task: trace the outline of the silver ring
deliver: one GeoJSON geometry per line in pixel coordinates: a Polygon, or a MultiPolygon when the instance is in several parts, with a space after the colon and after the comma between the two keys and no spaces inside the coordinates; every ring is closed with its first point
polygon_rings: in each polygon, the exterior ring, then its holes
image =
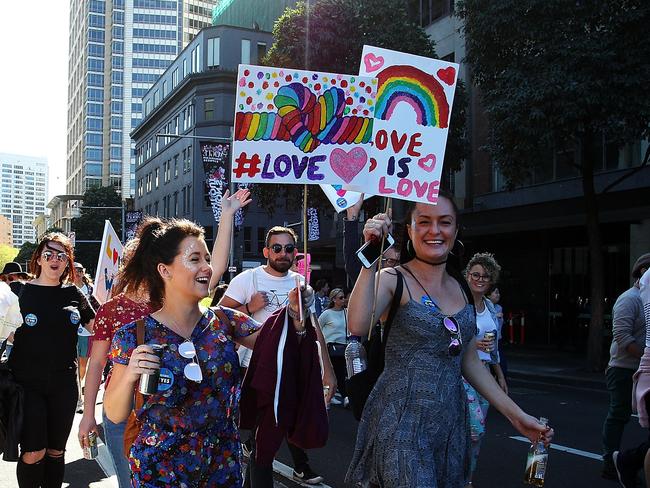
{"type": "Polygon", "coordinates": [[[141,359],[138,359],[137,363],[137,367],[142,367],[140,366],[141,360],[141,359]]]}

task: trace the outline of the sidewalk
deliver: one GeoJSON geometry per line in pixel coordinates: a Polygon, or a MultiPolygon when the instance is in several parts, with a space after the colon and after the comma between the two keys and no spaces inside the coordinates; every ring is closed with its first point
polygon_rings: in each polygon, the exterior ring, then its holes
{"type": "Polygon", "coordinates": [[[507,345],[504,350],[508,365],[508,374],[510,378],[518,380],[528,380],[547,383],[575,386],[606,391],[604,372],[593,372],[588,369],[587,365],[586,352],[559,351],[553,347],[538,347],[511,345],[507,345]]]}

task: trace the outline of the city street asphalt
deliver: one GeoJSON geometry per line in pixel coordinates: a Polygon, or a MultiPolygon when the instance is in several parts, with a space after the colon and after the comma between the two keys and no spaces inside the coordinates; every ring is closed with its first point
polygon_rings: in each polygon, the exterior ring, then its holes
{"type": "MultiPolygon", "coordinates": [[[[510,396],[531,415],[548,417],[556,432],[554,446],[550,453],[546,486],[550,488],[616,488],[618,483],[600,478],[600,431],[607,408],[607,392],[594,381],[585,383],[587,387],[562,383],[552,378],[523,379],[518,375],[510,381],[510,396]]],[[[478,488],[506,488],[523,486],[524,465],[529,443],[523,441],[503,416],[493,410],[488,417],[487,432],[482,448],[474,484],[478,488]]],[[[344,477],[353,450],[357,424],[350,411],[334,405],[330,411],[330,437],[326,448],[310,451],[312,468],[326,477],[326,486],[345,488],[344,477]]],[[[77,415],[66,455],[66,474],[64,487],[77,488],[107,488],[116,486],[110,467],[103,460],[104,470],[97,462],[84,460],[76,440],[76,426],[81,416],[77,415]]],[[[623,447],[632,447],[644,440],[646,434],[633,417],[625,430],[623,447]]],[[[0,486],[4,488],[17,488],[15,477],[15,464],[0,461],[0,486]]],[[[290,456],[284,445],[278,455],[276,469],[290,474],[290,456]]],[[[299,486],[278,473],[276,487],[291,488],[299,486]]]]}

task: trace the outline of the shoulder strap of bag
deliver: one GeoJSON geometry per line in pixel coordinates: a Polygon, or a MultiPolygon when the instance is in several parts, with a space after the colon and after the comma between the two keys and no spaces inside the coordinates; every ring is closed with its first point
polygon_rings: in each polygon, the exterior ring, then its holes
{"type": "MultiPolygon", "coordinates": [[[[144,319],[140,319],[136,321],[136,347],[140,345],[144,344],[145,340],[144,338],[145,334],[145,326],[144,319]]],[[[136,386],[135,393],[135,409],[136,411],[142,408],[144,404],[144,397],[139,391],[136,386]]]]}
{"type": "Polygon", "coordinates": [[[384,325],[383,336],[383,340],[382,340],[384,347],[385,347],[390,329],[394,318],[400,306],[401,299],[403,292],[403,276],[399,270],[395,269],[397,276],[397,280],[395,292],[393,298],[387,319],[384,325]]]}

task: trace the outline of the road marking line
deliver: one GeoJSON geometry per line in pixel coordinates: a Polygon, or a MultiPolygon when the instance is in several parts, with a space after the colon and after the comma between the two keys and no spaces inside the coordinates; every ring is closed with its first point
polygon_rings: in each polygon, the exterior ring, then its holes
{"type": "Polygon", "coordinates": [[[311,485],[301,482],[297,480],[293,477],[293,469],[290,467],[274,459],[273,466],[274,472],[275,472],[295,483],[301,486],[308,487],[314,487],[314,486],[322,488],[331,488],[330,486],[323,483],[316,485],[311,485]]]}
{"type": "MultiPolygon", "coordinates": [[[[589,452],[553,443],[550,447],[556,450],[566,452],[570,454],[573,454],[588,458],[597,460],[602,461],[602,455],[589,452]]],[[[523,442],[530,444],[530,440],[524,437],[520,436],[510,436],[511,439],[523,442]]]]}

